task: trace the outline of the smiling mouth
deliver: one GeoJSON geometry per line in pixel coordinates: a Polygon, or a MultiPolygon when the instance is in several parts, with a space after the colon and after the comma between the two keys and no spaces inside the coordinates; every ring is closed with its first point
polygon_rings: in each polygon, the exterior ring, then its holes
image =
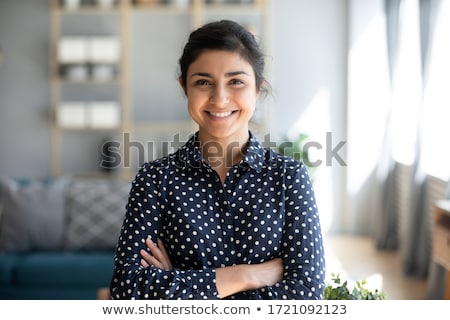
{"type": "Polygon", "coordinates": [[[236,111],[230,111],[228,112],[209,112],[210,115],[216,117],[220,118],[224,118],[229,116],[235,112],[236,111]]]}

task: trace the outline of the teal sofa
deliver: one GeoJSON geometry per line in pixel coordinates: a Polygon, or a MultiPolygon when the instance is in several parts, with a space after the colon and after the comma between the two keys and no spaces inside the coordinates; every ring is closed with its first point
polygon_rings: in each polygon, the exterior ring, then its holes
{"type": "Polygon", "coordinates": [[[41,252],[19,253],[0,253],[0,300],[12,299],[19,300],[39,299],[54,300],[85,300],[96,299],[98,289],[109,286],[112,273],[112,260],[113,252],[107,251],[93,251],[89,252],[41,252]]]}
{"type": "Polygon", "coordinates": [[[130,186],[129,182],[110,179],[85,179],[69,177],[35,180],[2,178],[0,190],[0,300],[16,299],[23,300],[35,299],[58,300],[79,300],[96,299],[98,290],[109,286],[113,269],[114,250],[123,219],[130,186]]]}

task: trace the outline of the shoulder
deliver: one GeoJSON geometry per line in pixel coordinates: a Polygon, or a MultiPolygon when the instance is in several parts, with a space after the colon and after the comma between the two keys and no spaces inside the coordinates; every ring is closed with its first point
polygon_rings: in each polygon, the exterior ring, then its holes
{"type": "Polygon", "coordinates": [[[307,169],[304,163],[289,156],[280,153],[269,148],[264,148],[265,160],[266,164],[272,167],[280,169],[287,172],[302,171],[307,169]]]}
{"type": "Polygon", "coordinates": [[[136,180],[144,180],[150,178],[160,180],[164,176],[173,174],[176,170],[177,166],[176,162],[176,153],[166,156],[143,163],[139,169],[136,175],[136,180]]]}
{"type": "Polygon", "coordinates": [[[309,170],[303,162],[286,155],[277,152],[271,149],[265,149],[265,154],[267,169],[272,172],[271,175],[283,176],[286,183],[291,184],[298,184],[308,186],[312,186],[312,181],[309,170]]]}

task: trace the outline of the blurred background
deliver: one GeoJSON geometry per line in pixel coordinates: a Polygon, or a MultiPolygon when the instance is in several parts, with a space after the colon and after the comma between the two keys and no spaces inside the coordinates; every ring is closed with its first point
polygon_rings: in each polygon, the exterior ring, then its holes
{"type": "Polygon", "coordinates": [[[450,136],[450,2],[442,0],[188,0],[59,1],[37,0],[0,0],[0,178],[39,179],[66,176],[97,177],[130,181],[142,163],[173,151],[196,130],[186,110],[185,99],[177,81],[177,61],[189,33],[204,22],[225,18],[241,22],[255,34],[267,56],[267,78],[272,88],[271,94],[260,102],[252,124],[256,135],[276,149],[284,142],[299,142],[297,153],[307,151],[326,243],[328,272],[340,273],[351,280],[370,279],[369,284],[386,291],[390,299],[449,299],[448,274],[450,249],[448,211],[436,219],[437,201],[449,199],[450,151],[447,140],[450,136]]]}

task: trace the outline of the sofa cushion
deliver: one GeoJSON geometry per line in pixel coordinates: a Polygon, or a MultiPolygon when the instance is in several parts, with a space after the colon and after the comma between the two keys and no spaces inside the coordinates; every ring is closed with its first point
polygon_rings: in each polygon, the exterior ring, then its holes
{"type": "Polygon", "coordinates": [[[113,267],[114,251],[90,251],[88,252],[35,252],[20,256],[20,258],[14,266],[12,282],[15,286],[56,288],[69,287],[77,288],[88,287],[101,287],[108,286],[112,275],[113,267]]]}
{"type": "Polygon", "coordinates": [[[0,230],[0,251],[9,251],[20,252],[34,250],[54,250],[61,249],[63,238],[65,191],[68,181],[67,179],[63,178],[48,180],[30,180],[26,184],[13,179],[3,178],[1,186],[2,204],[0,230]]]}
{"type": "Polygon", "coordinates": [[[67,250],[86,250],[111,249],[116,247],[117,242],[125,213],[125,208],[127,203],[130,186],[129,182],[110,180],[104,180],[98,179],[94,180],[84,179],[86,180],[79,179],[71,183],[67,188],[66,223],[64,229],[64,248],[67,250]]]}
{"type": "Polygon", "coordinates": [[[3,252],[4,253],[0,253],[0,287],[8,286],[12,284],[15,267],[16,266],[20,263],[20,254],[3,252]]]}

